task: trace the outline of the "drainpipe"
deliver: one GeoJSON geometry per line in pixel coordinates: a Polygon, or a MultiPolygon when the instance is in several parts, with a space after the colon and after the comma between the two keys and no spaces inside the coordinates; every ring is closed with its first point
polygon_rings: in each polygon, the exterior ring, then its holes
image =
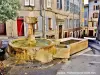
{"type": "Polygon", "coordinates": [[[45,13],[44,4],[45,0],[40,0],[40,15],[42,18],[42,38],[46,38],[45,31],[45,13]]]}
{"type": "MultiPolygon", "coordinates": [[[[74,36],[74,16],[75,8],[74,6],[73,18],[73,38],[74,36]]],[[[74,4],[74,0],[73,0],[73,4],[74,4]]]]}
{"type": "Polygon", "coordinates": [[[80,0],[79,1],[79,39],[80,37],[80,0]]]}

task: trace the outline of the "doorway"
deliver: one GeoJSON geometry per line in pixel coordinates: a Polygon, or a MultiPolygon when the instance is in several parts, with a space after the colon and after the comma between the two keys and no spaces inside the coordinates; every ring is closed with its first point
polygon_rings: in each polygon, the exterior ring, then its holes
{"type": "Polygon", "coordinates": [[[67,32],[65,32],[65,38],[67,38],[67,32]]]}
{"type": "Polygon", "coordinates": [[[63,38],[62,37],[62,25],[59,25],[59,39],[63,38]]]}
{"type": "Polygon", "coordinates": [[[6,23],[0,23],[0,35],[6,35],[6,23]]]}
{"type": "Polygon", "coordinates": [[[89,30],[89,36],[92,37],[93,37],[93,30],[89,30]]]}
{"type": "Polygon", "coordinates": [[[17,30],[18,36],[24,36],[24,19],[22,18],[18,18],[17,21],[17,30]]]}

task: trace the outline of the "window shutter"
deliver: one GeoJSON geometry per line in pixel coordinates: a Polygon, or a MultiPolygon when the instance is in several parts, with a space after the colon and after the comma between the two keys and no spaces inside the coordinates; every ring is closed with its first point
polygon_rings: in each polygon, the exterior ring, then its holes
{"type": "Polygon", "coordinates": [[[60,0],[60,9],[62,9],[62,0],[60,0]]]}
{"type": "Polygon", "coordinates": [[[69,28],[68,27],[68,19],[65,19],[65,29],[69,28]]]}
{"type": "Polygon", "coordinates": [[[68,22],[67,25],[69,29],[69,20],[68,18],[68,22]]]}
{"type": "Polygon", "coordinates": [[[35,0],[30,0],[30,6],[35,6],[35,0]]]}
{"type": "Polygon", "coordinates": [[[67,6],[66,8],[67,3],[66,5],[66,0],[64,0],[64,10],[66,11],[67,6]]]}
{"type": "Polygon", "coordinates": [[[48,21],[48,17],[45,17],[45,18],[46,30],[47,32],[49,30],[48,21]]]}
{"type": "Polygon", "coordinates": [[[29,0],[25,0],[24,2],[26,3],[23,5],[28,6],[29,6],[29,0]]]}
{"type": "Polygon", "coordinates": [[[74,18],[74,26],[76,29],[76,20],[74,18]]]}
{"type": "Polygon", "coordinates": [[[56,28],[56,18],[54,16],[52,19],[52,27],[54,31],[56,28]]]}
{"type": "Polygon", "coordinates": [[[58,0],[57,1],[57,8],[59,8],[59,5],[58,0]]]}
{"type": "Polygon", "coordinates": [[[52,6],[52,0],[47,0],[47,8],[51,8],[52,6]]]}
{"type": "Polygon", "coordinates": [[[37,24],[35,24],[35,31],[37,28],[37,24]]]}
{"type": "Polygon", "coordinates": [[[24,22],[25,30],[25,36],[29,35],[28,34],[28,24],[24,22]]]}

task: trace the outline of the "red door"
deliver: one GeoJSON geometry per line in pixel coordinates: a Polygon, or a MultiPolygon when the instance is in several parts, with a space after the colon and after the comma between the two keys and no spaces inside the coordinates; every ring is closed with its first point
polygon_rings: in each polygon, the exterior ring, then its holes
{"type": "Polygon", "coordinates": [[[18,18],[17,21],[17,30],[18,36],[24,36],[24,22],[23,18],[18,18]]]}

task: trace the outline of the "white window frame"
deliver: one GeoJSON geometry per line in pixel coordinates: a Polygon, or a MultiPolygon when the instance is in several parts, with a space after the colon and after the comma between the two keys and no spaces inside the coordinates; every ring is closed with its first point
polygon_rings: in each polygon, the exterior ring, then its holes
{"type": "Polygon", "coordinates": [[[30,5],[30,1],[28,0],[24,0],[25,5],[24,3],[25,6],[29,6],[30,5]]]}
{"type": "Polygon", "coordinates": [[[35,0],[24,0],[24,1],[25,4],[23,5],[28,6],[35,6],[35,0]]]}
{"type": "Polygon", "coordinates": [[[52,6],[52,0],[47,0],[47,8],[51,8],[52,6]]]}
{"type": "Polygon", "coordinates": [[[30,0],[30,6],[35,6],[35,0],[30,0]]]}
{"type": "Polygon", "coordinates": [[[37,24],[34,25],[35,30],[39,29],[37,28],[37,24]]]}
{"type": "Polygon", "coordinates": [[[61,2],[62,0],[61,1],[59,0],[57,2],[57,9],[62,9],[62,5],[61,2]]]}

